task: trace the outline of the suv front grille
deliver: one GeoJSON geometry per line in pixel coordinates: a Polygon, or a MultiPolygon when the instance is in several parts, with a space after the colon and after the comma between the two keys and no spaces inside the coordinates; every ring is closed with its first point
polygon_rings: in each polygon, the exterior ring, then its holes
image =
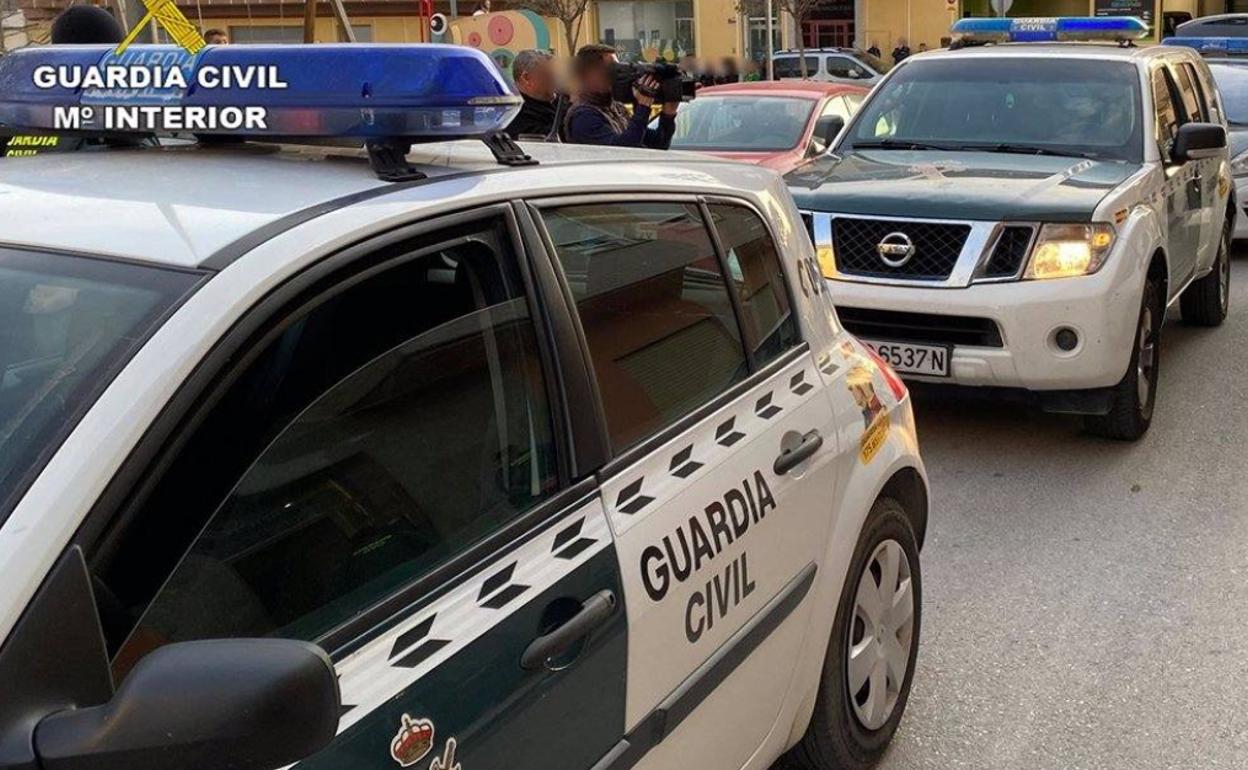
{"type": "Polygon", "coordinates": [[[950,276],[971,231],[971,225],[923,222],[880,220],[837,217],[833,221],[833,242],[838,270],[846,274],[915,280],[945,280],[950,276]],[[908,261],[899,267],[891,267],[883,261],[876,248],[884,238],[893,233],[904,233],[914,246],[914,253],[908,261]]]}
{"type": "Polygon", "coordinates": [[[998,325],[990,319],[976,317],[905,312],[838,306],[837,314],[846,329],[857,336],[869,339],[928,344],[945,344],[1002,348],[1003,342],[998,325]]]}
{"type": "Polygon", "coordinates": [[[986,278],[1008,278],[1017,275],[1028,255],[1034,232],[1034,227],[1021,225],[1003,226],[989,258],[985,264],[982,275],[986,278]]]}

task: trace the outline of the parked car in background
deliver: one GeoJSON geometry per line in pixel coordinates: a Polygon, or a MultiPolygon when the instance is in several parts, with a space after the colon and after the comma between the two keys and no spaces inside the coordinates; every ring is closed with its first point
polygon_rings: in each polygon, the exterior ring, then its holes
{"type": "Polygon", "coordinates": [[[806,79],[823,82],[835,82],[874,85],[890,67],[880,59],[866,52],[852,48],[824,48],[820,49],[807,49],[803,52],[791,50],[780,51],[773,53],[773,77],[777,80],[806,79]],[[805,74],[802,70],[801,59],[804,55],[806,62],[805,74]]]}
{"type": "Polygon", "coordinates": [[[868,89],[844,84],[806,82],[752,82],[702,88],[696,100],[682,104],[672,149],[701,152],[770,168],[782,173],[793,170],[808,159],[825,151],[864,99],[868,89]]]}
{"type": "Polygon", "coordinates": [[[1178,25],[1175,29],[1175,35],[1187,37],[1248,37],[1248,13],[1228,13],[1197,18],[1178,25]]]}

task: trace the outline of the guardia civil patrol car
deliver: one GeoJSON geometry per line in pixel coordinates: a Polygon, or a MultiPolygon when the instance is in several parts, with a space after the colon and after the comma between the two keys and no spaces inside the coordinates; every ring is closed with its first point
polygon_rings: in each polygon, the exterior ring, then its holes
{"type": "Polygon", "coordinates": [[[1190,48],[1125,46],[1148,28],[1136,18],[1062,19],[970,19],[957,22],[953,32],[964,49],[916,55],[891,72],[855,116],[829,155],[788,177],[799,206],[804,210],[842,321],[910,378],[982,387],[1025,389],[1049,411],[1083,413],[1090,431],[1117,439],[1137,439],[1148,429],[1156,402],[1163,317],[1173,303],[1189,323],[1217,327],[1228,313],[1229,243],[1235,208],[1227,148],[1225,111],[1206,65],[1190,48]]]}
{"type": "MultiPolygon", "coordinates": [[[[8,158],[0,168],[0,641],[0,767],[150,770],[393,769],[763,768],[787,751],[805,768],[864,767],[880,756],[902,717],[916,664],[928,492],[905,385],[839,324],[791,198],[776,174],[709,158],[596,148],[513,145],[493,132],[515,112],[515,99],[488,59],[466,47],[206,48],[188,68],[246,58],[281,67],[287,90],[213,96],[265,108],[266,129],[282,136],[368,137],[370,151],[297,148],[227,140],[8,158]],[[444,133],[483,138],[416,145],[444,133]]],[[[21,73],[82,49],[11,53],[0,65],[0,123],[38,130],[53,99],[78,104],[75,94],[24,91],[21,73]]]]}

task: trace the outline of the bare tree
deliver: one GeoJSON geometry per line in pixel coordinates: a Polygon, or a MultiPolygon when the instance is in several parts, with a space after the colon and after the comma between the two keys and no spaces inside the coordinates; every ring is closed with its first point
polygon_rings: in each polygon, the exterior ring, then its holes
{"type": "MultiPolygon", "coordinates": [[[[809,75],[806,64],[804,36],[804,25],[814,12],[827,5],[830,0],[773,0],[773,8],[792,18],[796,26],[800,71],[804,79],[809,75]]],[[[736,0],[736,8],[739,14],[749,17],[766,16],[766,0],[736,0]]]]}
{"type": "Polygon", "coordinates": [[[559,21],[563,28],[568,56],[575,54],[576,48],[576,41],[579,39],[585,14],[588,8],[590,0],[530,0],[526,7],[543,16],[553,17],[559,21]]]}

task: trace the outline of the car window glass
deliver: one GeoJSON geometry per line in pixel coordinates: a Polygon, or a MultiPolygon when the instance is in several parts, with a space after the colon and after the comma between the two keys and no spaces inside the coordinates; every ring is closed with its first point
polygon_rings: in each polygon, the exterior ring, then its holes
{"type": "Polygon", "coordinates": [[[1203,120],[1202,111],[1199,103],[1199,99],[1188,67],[1182,66],[1176,66],[1172,68],[1184,114],[1184,122],[1198,122],[1203,120]]]}
{"type": "MultiPolygon", "coordinates": [[[[800,58],[796,56],[788,56],[786,57],[777,57],[773,62],[773,72],[775,78],[799,78],[803,77],[800,58]]],[[[816,75],[818,71],[818,58],[813,56],[805,57],[806,65],[806,76],[810,77],[816,75]]]]}
{"type": "MultiPolygon", "coordinates": [[[[228,394],[219,417],[196,445],[206,454],[256,452],[143,617],[118,659],[131,662],[159,644],[197,638],[274,636],[313,640],[354,616],[533,506],[557,488],[551,419],[527,303],[502,223],[487,223],[420,239],[395,256],[403,263],[366,278],[320,303],[269,343],[228,394]]],[[[155,512],[180,517],[199,490],[192,482],[170,498],[156,497],[155,512]]],[[[126,580],[109,581],[122,593],[126,580]]]]}
{"type": "Polygon", "coordinates": [[[1207,123],[1210,119],[1209,105],[1204,86],[1198,76],[1194,65],[1189,62],[1185,62],[1180,65],[1180,71],[1183,81],[1189,83],[1195,95],[1198,109],[1199,120],[1207,123]]]}
{"type": "Polygon", "coordinates": [[[841,96],[836,96],[829,99],[824,108],[820,116],[840,116],[847,124],[852,113],[852,111],[847,104],[845,98],[841,96]]]}
{"type": "Polygon", "coordinates": [[[711,218],[723,249],[731,286],[736,294],[741,311],[741,324],[747,345],[754,353],[757,366],[762,366],[799,342],[797,326],[791,309],[778,251],[770,233],[761,218],[748,208],[736,205],[716,204],[710,206],[711,218]]]}
{"type": "Polygon", "coordinates": [[[545,211],[543,216],[578,309],[603,402],[612,447],[618,453],[664,428],[747,376],[748,367],[724,277],[705,224],[696,204],[657,203],[607,203],[572,206],[545,211]]]}
{"type": "Polygon", "coordinates": [[[1152,80],[1153,97],[1155,106],[1156,128],[1156,135],[1160,150],[1164,160],[1169,161],[1172,147],[1177,134],[1179,119],[1166,78],[1165,71],[1161,69],[1153,71],[1152,80]]]}
{"type": "Polygon", "coordinates": [[[850,79],[866,77],[868,75],[863,68],[850,58],[841,56],[829,56],[826,61],[826,72],[833,77],[850,79]]]}

